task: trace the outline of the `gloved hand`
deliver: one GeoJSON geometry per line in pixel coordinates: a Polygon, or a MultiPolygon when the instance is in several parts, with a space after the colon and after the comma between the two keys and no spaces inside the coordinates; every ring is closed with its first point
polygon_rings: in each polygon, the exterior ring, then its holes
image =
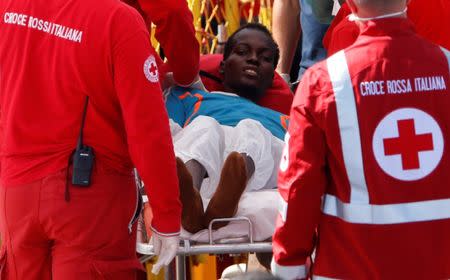
{"type": "Polygon", "coordinates": [[[162,266],[167,266],[172,260],[175,256],[177,252],[179,245],[179,236],[168,236],[170,237],[163,236],[153,231],[152,235],[153,245],[154,251],[157,256],[158,254],[158,261],[153,265],[152,272],[154,275],[158,274],[162,266]]]}
{"type": "Polygon", "coordinates": [[[167,72],[165,76],[162,87],[163,89],[164,90],[170,87],[177,85],[184,87],[186,87],[207,91],[204,85],[203,84],[201,79],[199,75],[196,76],[193,82],[189,85],[181,85],[177,83],[174,79],[173,74],[173,72],[167,72]]]}
{"type": "Polygon", "coordinates": [[[199,75],[198,74],[194,81],[189,87],[191,88],[198,89],[200,90],[207,91],[199,75]]]}

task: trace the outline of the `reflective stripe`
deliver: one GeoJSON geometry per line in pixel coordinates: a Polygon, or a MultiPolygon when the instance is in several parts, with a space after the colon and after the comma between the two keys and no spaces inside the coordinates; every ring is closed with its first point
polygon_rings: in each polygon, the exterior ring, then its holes
{"type": "Polygon", "coordinates": [[[341,141],[342,143],[342,150],[345,166],[351,189],[351,194],[350,201],[353,203],[369,203],[369,199],[363,166],[360,134],[354,92],[344,51],[341,51],[327,59],[328,70],[334,93],[341,141]]]}
{"type": "Polygon", "coordinates": [[[442,47],[440,47],[447,59],[449,68],[449,74],[450,72],[450,51],[442,47]]]}
{"type": "Polygon", "coordinates": [[[278,204],[278,208],[279,214],[280,214],[283,221],[284,222],[286,222],[287,213],[288,205],[287,201],[284,200],[284,199],[278,191],[279,200],[278,204]]]}
{"type": "Polygon", "coordinates": [[[431,200],[427,201],[404,203],[395,204],[377,205],[351,204],[343,202],[334,196],[330,195],[325,195],[325,199],[323,209],[323,213],[329,215],[337,217],[349,223],[364,224],[395,224],[437,220],[450,218],[450,199],[431,200]]]}
{"type": "Polygon", "coordinates": [[[307,274],[307,270],[305,265],[293,266],[285,266],[279,265],[274,261],[276,260],[272,259],[271,266],[271,270],[273,275],[278,276],[285,280],[296,279],[301,279],[306,278],[307,274]]]}

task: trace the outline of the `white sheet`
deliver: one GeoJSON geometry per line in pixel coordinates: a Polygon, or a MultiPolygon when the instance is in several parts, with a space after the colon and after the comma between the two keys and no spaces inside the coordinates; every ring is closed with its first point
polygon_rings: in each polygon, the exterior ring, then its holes
{"type": "MultiPolygon", "coordinates": [[[[278,202],[279,204],[278,194],[276,189],[272,189],[268,190],[264,190],[248,192],[244,192],[241,198],[236,216],[243,216],[248,218],[251,220],[253,227],[253,241],[262,241],[266,240],[272,236],[274,232],[276,219],[278,212],[278,202]]],[[[220,239],[242,237],[247,236],[248,232],[248,223],[244,222],[230,222],[228,225],[217,230],[213,231],[213,239],[216,241],[220,239]]],[[[204,243],[209,243],[209,237],[208,230],[205,229],[194,234],[192,234],[184,230],[181,233],[181,238],[204,243]]],[[[210,200],[204,200],[203,204],[205,208],[210,200]]]]}
{"type": "Polygon", "coordinates": [[[255,165],[255,170],[253,175],[248,182],[246,188],[247,191],[253,191],[263,189],[271,189],[275,187],[278,170],[278,166],[281,158],[284,142],[271,134],[269,130],[262,126],[260,122],[250,119],[245,119],[241,121],[234,127],[220,125],[215,119],[207,116],[199,116],[193,120],[190,124],[181,130],[172,123],[173,141],[176,156],[180,158],[185,162],[194,159],[204,166],[209,176],[209,184],[203,183],[201,189],[201,193],[202,197],[211,198],[215,191],[219,182],[224,160],[233,151],[247,154],[252,158],[255,165]]]}

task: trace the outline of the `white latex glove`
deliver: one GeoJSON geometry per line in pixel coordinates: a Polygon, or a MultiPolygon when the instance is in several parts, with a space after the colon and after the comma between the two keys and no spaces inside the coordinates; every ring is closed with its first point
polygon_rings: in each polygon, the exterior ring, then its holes
{"type": "Polygon", "coordinates": [[[155,254],[158,255],[158,261],[153,265],[152,272],[153,274],[157,275],[162,267],[168,265],[172,261],[176,254],[179,246],[179,236],[169,236],[171,237],[162,236],[155,232],[152,233],[153,246],[155,254]]]}
{"type": "Polygon", "coordinates": [[[166,73],[165,79],[163,82],[163,87],[162,85],[163,90],[164,90],[175,85],[182,86],[180,87],[185,87],[207,91],[199,75],[196,76],[194,80],[190,85],[186,85],[180,84],[175,81],[173,76],[173,72],[170,72],[166,73]]]}
{"type": "Polygon", "coordinates": [[[199,75],[198,74],[194,81],[189,87],[191,88],[198,89],[200,90],[207,91],[199,75]]]}

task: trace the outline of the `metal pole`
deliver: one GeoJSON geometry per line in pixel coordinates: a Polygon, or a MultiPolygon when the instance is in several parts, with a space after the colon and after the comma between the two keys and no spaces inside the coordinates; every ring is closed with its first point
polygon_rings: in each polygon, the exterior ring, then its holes
{"type": "Polygon", "coordinates": [[[186,265],[185,256],[183,255],[177,255],[176,258],[176,279],[179,280],[185,280],[186,278],[186,265]]]}

